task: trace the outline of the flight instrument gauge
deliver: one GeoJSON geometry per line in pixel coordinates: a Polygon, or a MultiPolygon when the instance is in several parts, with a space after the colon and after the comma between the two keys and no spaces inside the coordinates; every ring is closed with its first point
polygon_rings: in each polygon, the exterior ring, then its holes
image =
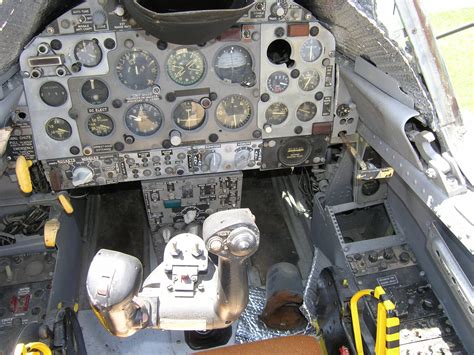
{"type": "Polygon", "coordinates": [[[103,104],[107,100],[109,96],[109,92],[108,88],[104,82],[100,80],[96,79],[89,79],[83,84],[81,92],[84,99],[89,103],[93,105],[98,105],[103,104]]]}
{"type": "Polygon", "coordinates": [[[126,113],[125,120],[127,126],[130,131],[135,134],[141,136],[148,136],[152,135],[157,132],[160,128],[162,124],[163,120],[163,115],[160,109],[153,105],[148,103],[138,103],[129,108],[126,113]]]}
{"type": "Polygon", "coordinates": [[[41,86],[39,94],[44,103],[48,105],[53,107],[57,107],[62,105],[66,103],[68,96],[66,88],[61,84],[54,81],[50,81],[45,83],[41,86]]]}
{"type": "Polygon", "coordinates": [[[298,84],[300,88],[304,91],[312,91],[316,89],[319,84],[320,80],[320,77],[318,72],[314,70],[310,70],[305,72],[299,77],[298,84]]]}
{"type": "Polygon", "coordinates": [[[307,122],[311,120],[316,116],[317,112],[317,107],[315,103],[311,102],[308,101],[303,103],[299,106],[297,110],[297,115],[296,113],[298,120],[299,120],[303,122],[307,122]]]}
{"type": "Polygon", "coordinates": [[[65,120],[56,116],[55,118],[52,118],[46,122],[45,127],[46,132],[51,139],[58,141],[62,141],[66,140],[71,137],[72,133],[72,128],[70,124],[65,120]]]}
{"type": "Polygon", "coordinates": [[[231,83],[244,84],[250,81],[255,82],[254,78],[255,74],[253,72],[253,61],[249,52],[243,47],[235,45],[231,45],[223,48],[217,54],[214,65],[214,69],[218,77],[225,82],[231,83]]]}
{"type": "Polygon", "coordinates": [[[267,122],[268,123],[272,125],[278,125],[284,122],[288,117],[289,112],[288,108],[285,104],[281,103],[272,103],[274,104],[270,105],[266,111],[265,115],[267,122]]]}
{"type": "Polygon", "coordinates": [[[102,55],[103,57],[102,51],[99,45],[97,40],[93,39],[94,40],[83,40],[77,43],[74,50],[74,54],[76,59],[85,67],[94,67],[98,65],[102,60],[102,55]]]}
{"type": "Polygon", "coordinates": [[[300,54],[303,60],[307,62],[313,62],[315,61],[321,56],[322,52],[322,45],[317,39],[313,38],[308,38],[303,44],[300,50],[300,54]]]}
{"type": "Polygon", "coordinates": [[[166,65],[168,74],[173,81],[179,85],[188,86],[193,85],[200,81],[204,75],[205,71],[205,60],[202,54],[198,50],[185,48],[181,48],[174,51],[169,57],[166,65]]]}
{"type": "Polygon", "coordinates": [[[127,87],[134,90],[143,90],[155,84],[155,82],[159,74],[159,68],[157,60],[148,52],[141,50],[131,50],[121,56],[116,66],[117,75],[121,82],[127,87]]]}
{"type": "Polygon", "coordinates": [[[184,101],[177,106],[173,113],[173,119],[177,126],[185,130],[194,130],[202,126],[205,120],[206,112],[204,108],[197,102],[190,100],[186,100],[188,101],[184,101]]]}
{"type": "Polygon", "coordinates": [[[271,74],[267,81],[267,85],[269,90],[274,93],[282,93],[288,88],[290,80],[288,75],[283,72],[279,71],[271,74]]]}
{"type": "Polygon", "coordinates": [[[101,113],[97,113],[89,117],[87,124],[89,131],[94,135],[99,137],[103,137],[107,136],[111,134],[114,128],[114,123],[111,117],[105,114],[101,113]]]}
{"type": "Polygon", "coordinates": [[[243,96],[235,94],[225,98],[221,100],[217,107],[216,112],[216,117],[218,122],[224,127],[230,129],[236,129],[245,126],[250,120],[252,116],[252,104],[248,99],[243,96]]]}

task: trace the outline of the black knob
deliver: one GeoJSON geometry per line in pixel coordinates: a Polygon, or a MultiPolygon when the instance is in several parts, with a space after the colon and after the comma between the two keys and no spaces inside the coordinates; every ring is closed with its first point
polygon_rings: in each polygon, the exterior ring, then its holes
{"type": "Polygon", "coordinates": [[[356,254],[353,255],[353,256],[356,261],[360,261],[362,259],[362,255],[358,253],[356,254]]]}
{"type": "Polygon", "coordinates": [[[125,135],[124,138],[125,143],[128,144],[133,144],[135,142],[135,138],[134,137],[129,135],[125,135]]]}
{"type": "Polygon", "coordinates": [[[385,248],[383,255],[384,259],[389,260],[390,260],[394,257],[394,253],[392,249],[390,248],[386,249],[385,248]]]}
{"type": "Polygon", "coordinates": [[[106,38],[108,39],[105,39],[104,44],[105,48],[110,50],[114,49],[116,44],[114,39],[110,38],[106,38]]]}
{"type": "Polygon", "coordinates": [[[214,134],[209,135],[209,141],[213,143],[217,142],[219,140],[219,136],[217,134],[213,133],[214,134]]]}
{"type": "Polygon", "coordinates": [[[162,146],[164,149],[168,149],[172,147],[172,144],[170,140],[168,139],[167,139],[162,142],[162,146]]]}
{"type": "Polygon", "coordinates": [[[323,99],[324,95],[322,92],[317,92],[315,95],[315,100],[319,101],[323,99]]]}
{"type": "Polygon", "coordinates": [[[80,153],[80,149],[76,146],[72,146],[71,148],[70,146],[70,153],[74,155],[78,155],[80,153]]]}
{"type": "Polygon", "coordinates": [[[267,102],[271,99],[270,98],[269,94],[265,93],[261,95],[261,101],[263,102],[267,102]]]}
{"type": "Polygon", "coordinates": [[[377,252],[371,252],[368,256],[369,261],[373,263],[377,262],[378,260],[378,256],[379,256],[377,252]]]}
{"type": "Polygon", "coordinates": [[[123,143],[121,142],[116,142],[114,145],[114,149],[117,151],[123,151],[125,147],[123,143]]]}
{"type": "Polygon", "coordinates": [[[60,40],[55,39],[51,41],[50,45],[53,50],[60,50],[62,48],[62,44],[60,40]]]}
{"type": "Polygon", "coordinates": [[[428,299],[423,299],[422,302],[422,308],[427,311],[430,311],[434,309],[434,305],[433,301],[432,301],[428,299]]]}
{"type": "Polygon", "coordinates": [[[279,27],[275,29],[275,36],[278,38],[280,38],[284,36],[285,35],[285,31],[283,27],[279,27]]]}
{"type": "Polygon", "coordinates": [[[410,256],[408,252],[402,252],[399,256],[399,258],[400,262],[404,263],[408,263],[410,260],[410,256]]]}
{"type": "Polygon", "coordinates": [[[310,31],[310,35],[313,36],[313,37],[318,35],[319,33],[319,28],[315,26],[313,27],[311,27],[310,31]]]}
{"type": "Polygon", "coordinates": [[[290,76],[294,79],[298,78],[300,75],[300,71],[297,69],[293,69],[290,74],[290,76]]]}
{"type": "Polygon", "coordinates": [[[122,101],[118,99],[115,99],[114,101],[113,99],[112,106],[117,109],[121,107],[122,105],[122,101]]]}
{"type": "Polygon", "coordinates": [[[161,50],[166,50],[168,47],[168,43],[166,41],[160,40],[157,43],[157,48],[161,50]]]}

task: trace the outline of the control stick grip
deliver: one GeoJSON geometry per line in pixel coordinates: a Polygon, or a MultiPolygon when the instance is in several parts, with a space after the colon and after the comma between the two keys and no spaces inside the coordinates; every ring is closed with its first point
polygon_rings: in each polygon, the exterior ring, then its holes
{"type": "Polygon", "coordinates": [[[111,333],[120,337],[126,337],[134,334],[137,330],[142,328],[142,311],[140,306],[132,300],[138,293],[142,283],[143,275],[143,268],[141,262],[135,257],[114,251],[102,249],[95,256],[90,266],[88,273],[86,286],[89,300],[94,311],[105,328],[111,333]]]}

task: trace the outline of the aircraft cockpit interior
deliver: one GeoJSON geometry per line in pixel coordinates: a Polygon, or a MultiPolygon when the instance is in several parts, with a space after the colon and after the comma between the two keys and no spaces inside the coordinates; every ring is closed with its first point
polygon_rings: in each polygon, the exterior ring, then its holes
{"type": "Polygon", "coordinates": [[[4,0],[0,2],[0,280],[0,354],[365,354],[465,354],[474,352],[474,217],[472,211],[474,172],[468,152],[473,141],[464,126],[449,79],[418,0],[299,0],[240,0],[162,1],[144,0],[24,1],[4,0]]]}

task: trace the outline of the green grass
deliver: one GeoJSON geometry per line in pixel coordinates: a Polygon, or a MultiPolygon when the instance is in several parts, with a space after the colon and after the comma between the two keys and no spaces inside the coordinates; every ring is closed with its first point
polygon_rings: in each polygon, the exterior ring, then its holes
{"type": "MultiPolygon", "coordinates": [[[[447,68],[453,85],[458,102],[462,110],[474,112],[474,28],[469,29],[438,40],[438,46],[444,59],[447,68]]],[[[435,36],[474,21],[474,7],[470,8],[441,13],[432,14],[429,18],[435,36]]]]}

